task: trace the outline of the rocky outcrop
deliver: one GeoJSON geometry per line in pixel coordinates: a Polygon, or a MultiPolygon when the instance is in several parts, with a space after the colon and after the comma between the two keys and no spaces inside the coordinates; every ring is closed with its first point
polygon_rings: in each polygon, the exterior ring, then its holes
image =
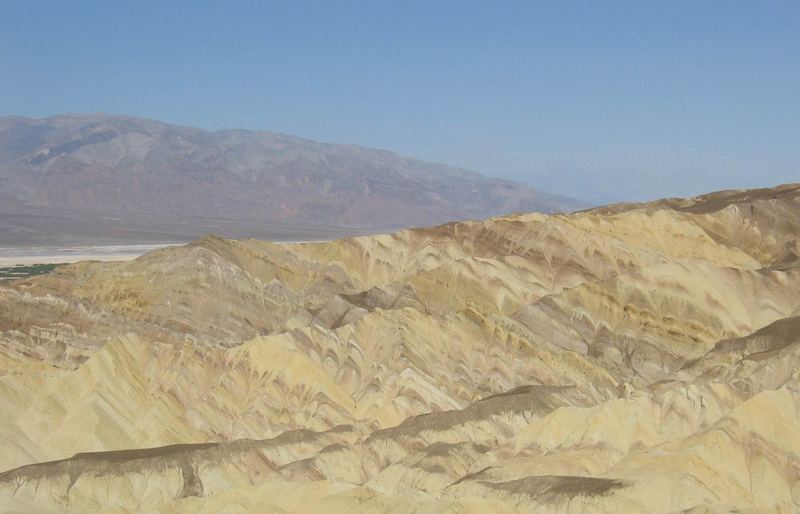
{"type": "Polygon", "coordinates": [[[320,243],[286,244],[207,237],[186,246],[158,250],[131,262],[69,264],[47,275],[0,284],[0,464],[0,510],[19,512],[309,512],[735,512],[794,512],[800,504],[800,430],[797,359],[800,340],[800,271],[791,255],[800,234],[800,186],[783,186],[772,191],[726,192],[693,199],[611,207],[567,215],[520,215],[320,243]]]}

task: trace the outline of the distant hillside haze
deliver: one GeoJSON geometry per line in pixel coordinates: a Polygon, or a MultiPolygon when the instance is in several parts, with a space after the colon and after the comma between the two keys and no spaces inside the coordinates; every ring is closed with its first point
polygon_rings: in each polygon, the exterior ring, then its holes
{"type": "Polygon", "coordinates": [[[41,119],[18,117],[0,118],[0,201],[43,216],[58,209],[89,213],[156,216],[165,223],[177,218],[204,217],[255,223],[287,223],[367,229],[384,229],[435,224],[455,220],[482,218],[516,212],[552,212],[573,210],[585,206],[575,200],[544,193],[524,184],[484,177],[477,173],[440,164],[424,162],[385,151],[349,145],[326,144],[273,132],[237,130],[208,131],[126,116],[99,114],[70,114],[41,119]]]}

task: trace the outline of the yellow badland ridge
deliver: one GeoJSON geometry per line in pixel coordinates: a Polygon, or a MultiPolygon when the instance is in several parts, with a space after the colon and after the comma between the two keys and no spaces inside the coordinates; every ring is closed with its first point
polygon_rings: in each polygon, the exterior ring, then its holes
{"type": "Polygon", "coordinates": [[[185,246],[159,249],[130,262],[86,262],[60,267],[48,275],[0,283],[0,512],[408,512],[607,513],[798,512],[800,499],[800,184],[767,189],[718,192],[695,198],[617,205],[565,215],[526,214],[319,243],[280,244],[208,236],[185,246]]]}

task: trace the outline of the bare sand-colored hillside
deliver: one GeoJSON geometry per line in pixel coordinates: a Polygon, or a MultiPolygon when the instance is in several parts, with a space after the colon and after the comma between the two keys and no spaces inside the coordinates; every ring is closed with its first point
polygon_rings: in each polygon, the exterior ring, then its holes
{"type": "Polygon", "coordinates": [[[800,184],[762,190],[720,192],[697,198],[614,206],[566,215],[519,215],[319,243],[284,244],[205,237],[185,246],[160,249],[131,261],[78,263],[60,267],[48,275],[0,283],[0,492],[0,512],[200,512],[641,513],[798,512],[800,498],[800,184]]]}

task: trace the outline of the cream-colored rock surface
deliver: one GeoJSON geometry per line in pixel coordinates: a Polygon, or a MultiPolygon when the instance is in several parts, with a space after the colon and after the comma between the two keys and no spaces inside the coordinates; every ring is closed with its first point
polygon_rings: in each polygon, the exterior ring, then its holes
{"type": "Polygon", "coordinates": [[[520,215],[320,243],[285,244],[206,237],[186,246],[160,249],[128,262],[76,263],[39,277],[0,284],[0,512],[441,512],[643,512],[798,512],[800,503],[800,184],[771,189],[721,192],[696,198],[613,206],[566,215],[520,215]]]}

